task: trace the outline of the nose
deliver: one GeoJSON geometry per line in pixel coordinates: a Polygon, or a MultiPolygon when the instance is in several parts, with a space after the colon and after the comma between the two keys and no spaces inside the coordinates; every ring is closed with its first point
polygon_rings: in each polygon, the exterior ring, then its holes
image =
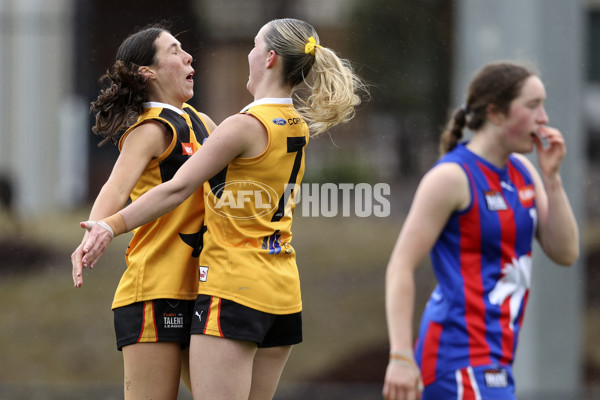
{"type": "Polygon", "coordinates": [[[542,125],[546,125],[549,121],[549,120],[548,116],[544,107],[542,106],[538,115],[538,120],[537,122],[542,125]]]}
{"type": "Polygon", "coordinates": [[[188,53],[184,51],[185,55],[185,60],[186,64],[191,64],[192,60],[193,62],[193,57],[188,53]]]}

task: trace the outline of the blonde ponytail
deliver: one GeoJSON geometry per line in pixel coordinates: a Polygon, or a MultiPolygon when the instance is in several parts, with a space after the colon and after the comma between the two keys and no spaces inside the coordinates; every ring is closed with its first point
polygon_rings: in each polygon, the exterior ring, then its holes
{"type": "Polygon", "coordinates": [[[309,85],[310,93],[306,100],[299,99],[299,111],[308,124],[312,136],[316,136],[341,123],[346,123],[354,117],[356,107],[361,104],[360,93],[368,93],[367,89],[359,77],[355,74],[349,61],[338,57],[334,51],[325,47],[315,49],[315,59],[312,69],[313,84],[309,85]]]}
{"type": "Polygon", "coordinates": [[[269,23],[269,28],[265,34],[265,39],[268,48],[273,50],[283,58],[283,75],[284,82],[294,88],[305,82],[310,90],[306,99],[302,99],[296,91],[296,98],[299,104],[298,110],[307,123],[312,136],[316,136],[326,131],[336,125],[350,121],[354,117],[356,107],[362,102],[361,95],[368,97],[368,91],[365,84],[355,73],[349,61],[338,57],[334,51],[319,44],[319,38],[314,28],[309,24],[300,20],[287,18],[274,20],[269,23]],[[307,81],[308,76],[312,70],[312,84],[307,81]]]}

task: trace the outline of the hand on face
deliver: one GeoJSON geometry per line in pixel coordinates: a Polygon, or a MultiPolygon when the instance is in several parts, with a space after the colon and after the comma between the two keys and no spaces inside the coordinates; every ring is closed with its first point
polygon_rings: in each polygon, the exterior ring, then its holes
{"type": "Polygon", "coordinates": [[[538,162],[542,175],[549,177],[558,174],[562,160],[566,153],[566,148],[563,136],[559,130],[548,126],[541,126],[537,133],[532,133],[533,140],[537,150],[538,158],[538,162]]]}

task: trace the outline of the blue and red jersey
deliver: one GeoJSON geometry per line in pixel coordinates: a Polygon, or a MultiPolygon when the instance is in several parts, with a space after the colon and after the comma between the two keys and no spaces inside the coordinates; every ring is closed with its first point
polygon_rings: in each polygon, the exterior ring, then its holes
{"type": "Polygon", "coordinates": [[[430,384],[443,373],[471,366],[512,364],[527,301],[531,278],[531,255],[537,220],[534,183],[529,171],[516,157],[510,156],[506,166],[500,169],[468,150],[464,144],[460,144],[437,163],[453,162],[462,167],[469,181],[471,200],[467,208],[451,215],[430,254],[433,267],[438,283],[425,308],[416,345],[415,356],[421,368],[424,384],[430,384]]]}

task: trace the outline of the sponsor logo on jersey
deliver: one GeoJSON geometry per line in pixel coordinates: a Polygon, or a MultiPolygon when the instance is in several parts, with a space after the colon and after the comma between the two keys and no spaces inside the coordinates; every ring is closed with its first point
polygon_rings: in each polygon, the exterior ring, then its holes
{"type": "Polygon", "coordinates": [[[182,151],[183,155],[190,155],[194,154],[194,147],[192,143],[182,143],[182,151]]]}
{"type": "Polygon", "coordinates": [[[298,124],[302,124],[306,122],[301,118],[289,118],[287,121],[288,124],[293,125],[298,124]]]}
{"type": "Polygon", "coordinates": [[[178,314],[172,313],[163,313],[163,326],[166,328],[183,328],[184,324],[184,319],[183,314],[179,313],[178,314]]]}
{"type": "Polygon", "coordinates": [[[274,124],[282,126],[286,124],[286,120],[282,118],[277,118],[273,119],[273,121],[274,124]]]}
{"type": "Polygon", "coordinates": [[[507,210],[508,208],[504,198],[500,192],[492,191],[487,191],[484,193],[488,210],[493,211],[507,210]]]}
{"type": "Polygon", "coordinates": [[[510,263],[505,263],[501,270],[501,278],[497,281],[493,290],[488,294],[489,303],[502,307],[507,300],[510,314],[509,328],[514,331],[514,325],[518,322],[524,299],[531,285],[531,256],[527,254],[521,256],[517,259],[513,258],[510,263]]]}
{"type": "Polygon", "coordinates": [[[486,386],[489,388],[504,388],[508,387],[508,376],[507,371],[503,369],[497,370],[485,370],[484,375],[486,386]]]}
{"type": "Polygon", "coordinates": [[[209,266],[199,266],[199,281],[204,282],[206,282],[207,281],[208,267],[209,266]]]}
{"type": "Polygon", "coordinates": [[[511,184],[507,182],[501,181],[500,184],[501,187],[511,192],[514,192],[515,190],[515,189],[511,184]]]}
{"type": "Polygon", "coordinates": [[[533,206],[533,202],[535,198],[535,190],[533,186],[534,185],[528,185],[518,190],[519,198],[521,202],[524,207],[531,207],[533,206]]]}

